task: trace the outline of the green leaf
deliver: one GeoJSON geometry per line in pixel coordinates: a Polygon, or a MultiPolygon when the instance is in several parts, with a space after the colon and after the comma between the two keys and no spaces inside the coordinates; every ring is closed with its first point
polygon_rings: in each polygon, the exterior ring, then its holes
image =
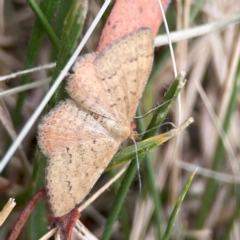
{"type": "Polygon", "coordinates": [[[36,0],[27,0],[27,1],[35,14],[37,16],[40,23],[44,29],[52,43],[58,50],[60,46],[59,44],[59,40],[49,23],[49,22],[43,11],[39,7],[35,1],[36,0]]]}
{"type": "MultiPolygon", "coordinates": [[[[39,239],[42,235],[46,233],[47,229],[47,213],[46,202],[45,204],[42,200],[35,208],[31,214],[29,218],[28,224],[29,230],[29,240],[39,239]]],[[[34,195],[37,191],[38,190],[42,188],[44,184],[44,168],[46,164],[46,159],[40,152],[38,148],[35,153],[36,157],[34,163],[34,167],[32,179],[32,195],[34,195]]]]}
{"type": "MultiPolygon", "coordinates": [[[[60,44],[61,42],[61,46],[57,59],[57,63],[56,67],[53,72],[51,84],[53,84],[54,81],[61,71],[61,70],[65,65],[70,57],[75,47],[80,34],[82,30],[87,11],[88,2],[85,0],[84,1],[80,0],[73,0],[73,1],[72,5],[64,22],[61,39],[60,44]]],[[[53,96],[53,97],[48,107],[47,111],[53,107],[61,98],[61,94],[65,92],[64,88],[65,84],[63,83],[57,90],[53,96]]]]}
{"type": "Polygon", "coordinates": [[[136,146],[134,145],[129,146],[125,148],[114,156],[113,159],[107,168],[107,170],[120,165],[136,157],[136,155],[140,156],[144,155],[149,151],[162,144],[178,134],[181,131],[187,127],[193,122],[193,118],[189,118],[188,120],[183,123],[180,127],[173,129],[167,132],[147,139],[136,144],[136,146]]]}
{"type": "MultiPolygon", "coordinates": [[[[109,215],[105,228],[102,239],[106,240],[110,239],[112,230],[115,222],[118,216],[123,204],[124,200],[132,182],[137,171],[137,164],[133,161],[132,161],[126,173],[118,192],[116,196],[109,215]]],[[[154,115],[152,120],[148,128],[149,130],[143,137],[144,141],[148,137],[154,136],[157,131],[156,127],[160,127],[156,124],[162,123],[168,112],[170,110],[173,103],[176,98],[177,94],[181,91],[185,83],[184,77],[181,73],[173,83],[170,87],[164,98],[164,102],[154,115]]],[[[144,153],[143,155],[139,157],[139,164],[141,163],[144,157],[144,153]]]]}
{"type": "MultiPolygon", "coordinates": [[[[33,67],[36,58],[44,36],[45,34],[45,30],[42,26],[42,25],[38,19],[36,19],[30,39],[28,47],[26,59],[24,69],[27,69],[33,67]]],[[[22,107],[23,107],[27,92],[21,92],[18,96],[18,98],[16,102],[16,105],[13,116],[13,122],[16,129],[21,123],[21,119],[22,107]]],[[[40,8],[45,17],[48,21],[52,18],[53,13],[57,4],[58,0],[52,0],[50,1],[46,0],[42,0],[40,4],[40,8]]],[[[27,74],[23,76],[23,77],[20,84],[23,85],[29,83],[31,75],[27,74]]]]}
{"type": "Polygon", "coordinates": [[[156,111],[147,129],[145,135],[144,133],[143,139],[146,139],[150,137],[155,135],[157,132],[159,127],[163,122],[172,106],[179,93],[182,89],[184,86],[186,82],[184,73],[180,73],[169,89],[164,97],[163,102],[160,106],[156,111]]]}
{"type": "Polygon", "coordinates": [[[189,188],[192,182],[194,176],[197,170],[197,168],[194,173],[190,176],[181,193],[173,210],[170,217],[168,225],[164,234],[162,238],[162,240],[166,240],[169,239],[174,223],[175,220],[179,209],[182,203],[189,188]]]}

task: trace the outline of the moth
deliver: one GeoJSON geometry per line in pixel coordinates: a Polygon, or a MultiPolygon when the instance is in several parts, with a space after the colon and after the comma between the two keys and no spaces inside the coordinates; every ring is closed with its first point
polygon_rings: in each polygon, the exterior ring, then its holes
{"type": "Polygon", "coordinates": [[[76,62],[73,68],[74,73],[69,76],[66,89],[71,98],[60,103],[43,118],[38,128],[38,142],[41,149],[48,159],[45,174],[45,184],[49,205],[52,212],[55,217],[60,217],[68,213],[85,198],[112,158],[118,149],[122,142],[129,138],[132,138],[134,134],[131,128],[131,122],[134,116],[150,73],[153,61],[154,45],[154,36],[152,32],[149,28],[141,28],[119,39],[102,51],[88,54],[80,60],[76,62]]]}

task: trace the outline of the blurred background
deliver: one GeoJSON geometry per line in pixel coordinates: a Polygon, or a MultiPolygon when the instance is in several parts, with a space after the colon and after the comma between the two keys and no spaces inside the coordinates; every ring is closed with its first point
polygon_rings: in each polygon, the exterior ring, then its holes
{"type": "MultiPolygon", "coordinates": [[[[177,143],[175,138],[148,153],[153,175],[149,177],[148,162],[142,161],[140,172],[143,189],[139,191],[139,180],[136,176],[129,190],[111,239],[160,239],[159,235],[163,234],[169,223],[169,217],[190,175],[199,167],[177,215],[169,239],[240,239],[240,166],[240,146],[239,141],[240,131],[239,106],[240,66],[239,62],[240,50],[240,37],[239,33],[240,5],[239,0],[193,1],[184,1],[172,1],[169,6],[166,15],[170,31],[179,31],[179,36],[182,36],[181,30],[200,26],[205,26],[209,23],[227,21],[238,15],[238,20],[231,21],[222,29],[199,36],[196,30],[196,36],[173,44],[178,72],[185,71],[187,82],[181,93],[181,112],[176,101],[158,132],[166,132],[172,128],[171,122],[177,125],[181,114],[181,122],[190,117],[194,117],[194,123],[180,133],[177,143]],[[149,178],[154,179],[158,202],[158,209],[155,205],[155,199],[149,185],[149,178]]],[[[44,34],[36,21],[36,15],[25,0],[15,0],[7,1],[1,0],[0,5],[0,76],[55,62],[57,58],[59,70],[64,63],[58,63],[61,56],[51,40],[44,34]]],[[[49,67],[7,80],[0,81],[0,154],[3,155],[38,105],[48,90],[51,77],[57,76],[58,70],[49,67]],[[27,87],[24,91],[18,88],[21,85],[27,87]]],[[[0,177],[0,208],[4,206],[10,197],[16,198],[17,205],[0,229],[0,239],[6,239],[16,219],[33,194],[43,183],[43,172],[37,168],[44,169],[45,160],[42,160],[36,142],[36,135],[37,122],[22,143],[22,147],[11,160],[0,177]]],[[[145,113],[162,103],[166,91],[174,80],[173,68],[168,45],[156,47],[153,69],[141,102],[141,112],[145,113]]],[[[112,204],[115,200],[117,188],[121,181],[101,196],[89,207],[82,212],[81,221],[97,238],[101,237],[112,204]]],[[[47,232],[48,221],[46,204],[42,202],[39,207],[41,215],[36,210],[21,232],[19,239],[37,239],[47,232]]],[[[104,1],[88,1],[88,12],[86,2],[79,0],[82,32],[79,30],[73,38],[70,31],[67,36],[74,41],[67,44],[73,48],[89,27],[104,1]]],[[[65,16],[71,5],[71,1],[55,1],[49,14],[50,22],[57,36],[61,38],[65,16]]],[[[95,51],[103,27],[111,10],[112,2],[81,53],[95,51]]],[[[114,172],[106,172],[99,180],[91,192],[100,188],[114,172]]],[[[56,102],[67,97],[63,84],[54,98],[56,102]]],[[[151,114],[143,119],[146,127],[152,118],[151,114]]],[[[163,23],[158,34],[166,34],[163,23]]]]}

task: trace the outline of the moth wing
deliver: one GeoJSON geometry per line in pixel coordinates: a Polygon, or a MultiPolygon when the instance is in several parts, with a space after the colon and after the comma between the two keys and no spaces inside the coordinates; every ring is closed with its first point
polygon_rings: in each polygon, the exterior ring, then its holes
{"type": "Polygon", "coordinates": [[[81,110],[72,100],[68,100],[61,103],[46,116],[43,119],[39,126],[39,146],[48,158],[45,180],[46,180],[46,187],[49,203],[55,217],[61,216],[67,213],[74,208],[76,204],[81,202],[97,180],[119,147],[120,142],[112,138],[106,130],[92,117],[90,113],[81,110]]]}
{"type": "Polygon", "coordinates": [[[84,143],[71,145],[68,149],[64,148],[60,151],[54,152],[50,155],[45,175],[46,183],[46,189],[50,207],[55,217],[58,217],[66,214],[82,201],[89,192],[106,167],[109,162],[117,150],[120,145],[110,138],[101,138],[96,140],[95,144],[93,146],[91,141],[85,141],[84,143]]]}
{"type": "Polygon", "coordinates": [[[136,109],[149,76],[152,67],[154,47],[154,37],[152,31],[148,28],[141,28],[134,32],[123,37],[100,53],[96,58],[95,63],[95,69],[98,77],[101,81],[104,89],[109,100],[109,102],[113,103],[112,107],[116,117],[120,121],[129,124],[134,116],[136,109]]]}
{"type": "Polygon", "coordinates": [[[98,121],[93,118],[89,112],[85,111],[77,106],[72,100],[67,100],[62,102],[53,109],[45,116],[43,118],[39,125],[38,130],[38,142],[40,147],[45,155],[48,156],[54,151],[58,151],[58,149],[66,148],[75,143],[78,142],[79,144],[87,140],[87,141],[92,140],[93,144],[96,138],[110,138],[109,132],[98,123],[98,121]]]}
{"type": "Polygon", "coordinates": [[[73,69],[75,73],[70,75],[66,89],[72,98],[80,105],[87,110],[116,121],[129,125],[134,115],[152,67],[154,46],[154,37],[152,31],[147,28],[142,28],[121,38],[101,52],[89,54],[84,57],[74,65],[73,69]]]}
{"type": "Polygon", "coordinates": [[[73,68],[74,74],[71,74],[68,79],[66,89],[71,97],[76,101],[78,105],[90,112],[93,112],[110,119],[114,120],[116,119],[115,114],[111,107],[112,104],[107,97],[106,92],[98,78],[97,78],[95,70],[93,65],[96,57],[96,53],[92,53],[86,55],[76,62],[73,68]]]}

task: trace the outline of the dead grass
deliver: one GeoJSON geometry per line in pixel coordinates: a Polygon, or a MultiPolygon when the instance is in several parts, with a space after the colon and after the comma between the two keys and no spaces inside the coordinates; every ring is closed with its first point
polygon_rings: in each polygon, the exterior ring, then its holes
{"type": "MultiPolygon", "coordinates": [[[[240,40],[239,31],[239,23],[200,37],[176,43],[175,51],[178,70],[186,70],[188,81],[184,90],[181,94],[181,116],[182,121],[191,116],[195,118],[195,123],[179,136],[178,144],[173,140],[163,146],[151,152],[152,162],[155,170],[157,187],[161,196],[163,213],[162,217],[164,230],[172,209],[185,182],[196,166],[200,168],[182,205],[176,221],[172,239],[222,239],[227,230],[230,232],[229,239],[239,239],[240,234],[239,223],[239,215],[232,219],[237,210],[239,203],[238,191],[239,187],[239,139],[240,133],[239,122],[239,97],[232,101],[235,87],[236,73],[239,69],[240,40]],[[206,191],[210,179],[216,178],[216,171],[227,175],[217,175],[216,197],[210,200],[212,204],[201,226],[197,223],[203,207],[203,201],[207,198],[206,191]],[[217,168],[213,168],[214,158],[222,158],[217,168]],[[229,129],[227,133],[222,130],[229,117],[229,129]],[[219,140],[224,139],[223,150],[219,148],[219,140]],[[231,106],[233,110],[229,112],[231,106]]],[[[0,5],[0,76],[22,70],[29,38],[35,17],[33,13],[26,2],[22,0],[2,1],[0,5]]],[[[20,196],[16,207],[1,229],[0,238],[5,239],[26,200],[21,193],[28,189],[31,178],[33,153],[36,147],[36,123],[22,144],[22,149],[12,159],[0,179],[1,198],[0,202],[2,207],[6,203],[8,198],[20,196]]],[[[154,210],[153,199],[145,187],[144,163],[140,169],[144,185],[143,194],[139,193],[137,179],[134,183],[126,201],[130,225],[126,232],[130,235],[129,239],[155,239],[155,227],[152,221],[152,214],[154,210]]],[[[179,30],[215,21],[219,21],[240,13],[239,0],[229,0],[227,1],[208,1],[201,9],[196,19],[190,24],[190,8],[192,3],[186,0],[184,8],[179,1],[170,6],[169,12],[176,14],[177,23],[175,29],[179,30]]],[[[155,76],[147,88],[143,100],[144,109],[148,111],[161,101],[164,93],[173,80],[172,67],[170,57],[155,76]]],[[[91,206],[82,213],[81,221],[97,236],[101,235],[108,211],[114,198],[114,191],[108,191],[91,206]]],[[[14,94],[0,99],[0,151],[2,156],[9,145],[9,137],[15,138],[19,129],[14,130],[11,119],[17,96],[14,94]]],[[[48,87],[44,86],[28,91],[21,118],[20,128],[36,108],[46,92],[48,87]]],[[[50,53],[50,44],[46,38],[37,57],[36,66],[49,63],[50,53]]],[[[20,77],[0,82],[0,92],[5,91],[19,85],[20,77]]],[[[86,23],[89,24],[99,7],[97,1],[92,1],[86,23]]],[[[99,28],[86,46],[85,51],[95,49],[100,30],[99,28]]],[[[32,75],[31,82],[46,78],[49,70],[41,70],[32,75]]],[[[176,122],[179,114],[176,106],[166,120],[176,122]]],[[[112,239],[123,239],[122,230],[116,226],[112,239]]],[[[156,50],[156,62],[161,60],[162,48],[156,50]]],[[[106,179],[108,175],[104,175],[94,189],[98,189],[106,179]]],[[[26,228],[19,239],[26,239],[26,228]]]]}

